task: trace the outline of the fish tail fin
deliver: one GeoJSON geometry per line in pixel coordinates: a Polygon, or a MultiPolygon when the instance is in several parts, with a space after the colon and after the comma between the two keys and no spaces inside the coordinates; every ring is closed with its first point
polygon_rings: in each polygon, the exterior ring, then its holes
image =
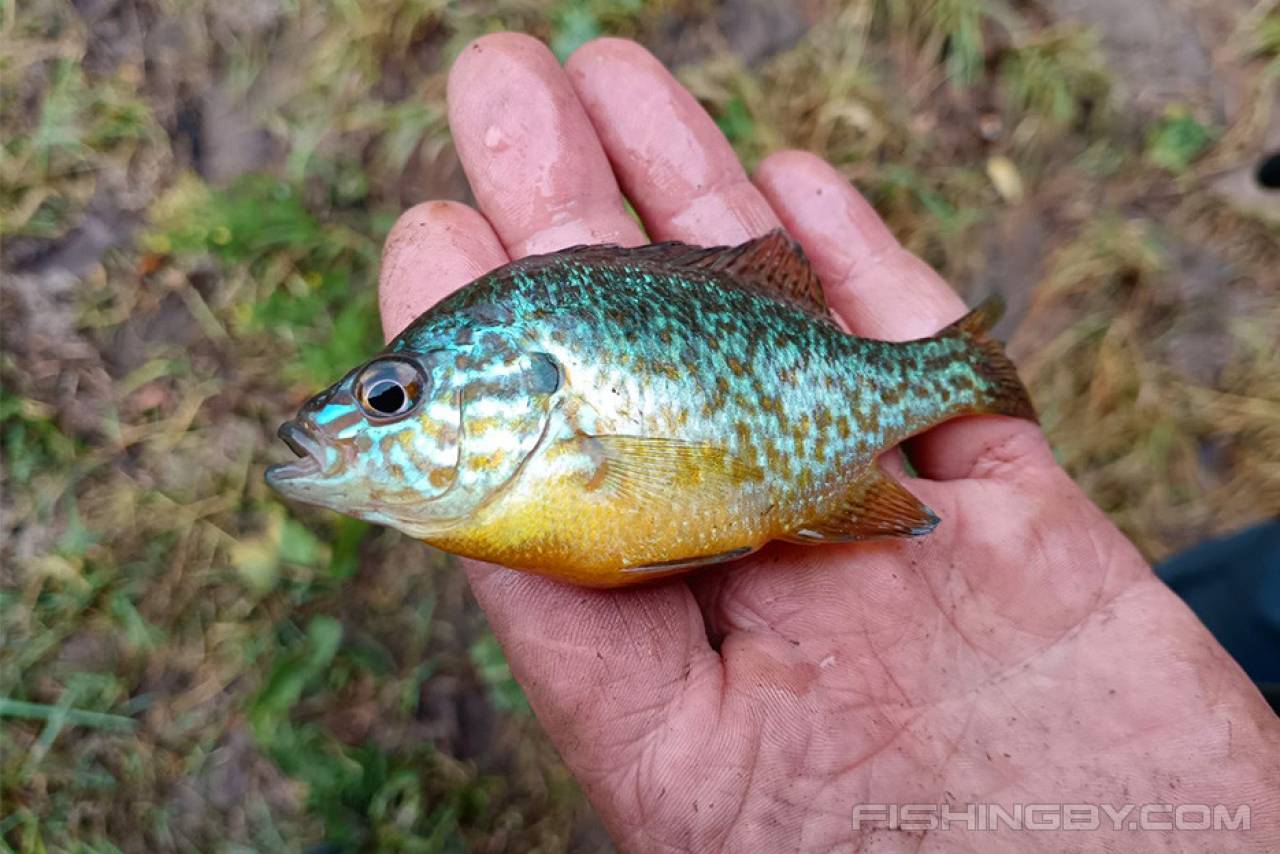
{"type": "Polygon", "coordinates": [[[991,329],[1004,313],[1004,299],[998,294],[989,297],[968,313],[941,331],[937,337],[963,339],[969,346],[969,354],[974,372],[983,380],[982,387],[970,411],[976,414],[998,414],[1039,421],[1034,407],[1013,363],[1007,355],[1001,342],[988,336],[991,329]]]}

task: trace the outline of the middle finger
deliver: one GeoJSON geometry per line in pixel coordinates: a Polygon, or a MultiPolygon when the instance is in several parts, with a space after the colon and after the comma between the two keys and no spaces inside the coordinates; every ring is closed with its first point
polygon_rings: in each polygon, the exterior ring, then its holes
{"type": "Polygon", "coordinates": [[[633,41],[604,37],[588,43],[573,53],[567,64],[567,72],[627,194],[655,239],[679,240],[698,245],[737,244],[778,227],[780,222],[758,189],[751,183],[727,139],[693,97],[648,50],[633,41]]]}
{"type": "Polygon", "coordinates": [[[526,35],[502,33],[483,37],[466,48],[453,65],[448,82],[449,117],[458,154],[480,207],[512,258],[557,250],[573,244],[596,243],[643,244],[644,232],[627,213],[613,172],[590,122],[559,63],[542,43],[526,35]]]}

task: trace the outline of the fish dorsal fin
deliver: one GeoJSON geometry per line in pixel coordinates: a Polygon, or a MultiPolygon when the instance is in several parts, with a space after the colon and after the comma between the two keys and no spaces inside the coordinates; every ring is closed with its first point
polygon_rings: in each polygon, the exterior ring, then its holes
{"type": "Polygon", "coordinates": [[[776,229],[763,236],[732,247],[725,246],[706,248],[675,241],[663,242],[630,248],[613,245],[585,245],[570,247],[550,255],[527,258],[512,265],[529,269],[551,263],[567,255],[584,262],[650,264],[670,269],[699,270],[730,275],[742,287],[771,298],[786,301],[824,320],[833,323],[821,284],[799,245],[781,229],[776,229]]]}
{"type": "Polygon", "coordinates": [[[791,542],[806,543],[836,542],[883,537],[913,537],[929,533],[939,521],[938,517],[900,484],[886,475],[874,463],[837,500],[827,514],[800,527],[785,538],[791,542]]]}
{"type": "Polygon", "coordinates": [[[986,335],[1003,316],[1005,309],[1005,300],[998,294],[993,294],[985,299],[977,306],[962,317],[936,334],[940,337],[981,337],[986,335]]]}
{"type": "Polygon", "coordinates": [[[821,284],[799,245],[781,229],[776,229],[763,236],[732,247],[701,248],[679,243],[661,243],[633,250],[637,256],[675,267],[703,270],[728,274],[745,287],[772,298],[788,301],[815,315],[827,320],[831,318],[821,284]]]}

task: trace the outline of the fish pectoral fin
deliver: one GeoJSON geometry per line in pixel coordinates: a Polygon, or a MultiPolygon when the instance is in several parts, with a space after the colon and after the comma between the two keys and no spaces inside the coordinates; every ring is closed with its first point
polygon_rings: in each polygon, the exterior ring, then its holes
{"type": "Polygon", "coordinates": [[[598,463],[590,482],[599,488],[609,490],[615,497],[643,504],[658,502],[670,508],[680,497],[695,493],[728,497],[738,491],[742,485],[763,478],[762,470],[743,462],[719,445],[657,437],[638,437],[618,435],[581,436],[584,452],[598,463]]]}
{"type": "Polygon", "coordinates": [[[940,521],[938,517],[900,484],[873,465],[838,499],[832,512],[793,531],[783,539],[791,542],[813,544],[886,537],[914,537],[929,533],[940,521]]]}

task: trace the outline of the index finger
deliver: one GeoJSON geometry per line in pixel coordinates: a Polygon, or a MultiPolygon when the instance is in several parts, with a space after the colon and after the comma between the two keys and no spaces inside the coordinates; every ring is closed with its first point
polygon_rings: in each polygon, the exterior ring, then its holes
{"type": "MultiPolygon", "coordinates": [[[[544,728],[556,743],[568,763],[588,784],[599,769],[613,769],[625,759],[616,754],[618,744],[641,743],[676,694],[691,685],[708,686],[716,676],[715,655],[707,643],[702,617],[685,583],[677,581],[636,590],[600,591],[568,586],[554,581],[468,560],[463,563],[475,594],[544,728]],[[690,672],[705,678],[683,680],[690,672]]],[[[393,229],[385,250],[379,293],[383,322],[388,338],[444,296],[508,259],[485,218],[462,204],[432,201],[407,211],[393,229]]],[[[609,800],[596,802],[608,822],[609,800]]]]}
{"type": "MultiPolygon", "coordinates": [[[[540,720],[568,763],[589,788],[607,789],[610,774],[627,759],[626,747],[640,744],[664,719],[667,706],[696,689],[704,702],[714,695],[718,659],[707,640],[701,613],[686,583],[678,580],[630,590],[595,591],[505,569],[467,562],[472,588],[540,720]]],[[[607,241],[633,245],[644,241],[643,229],[627,214],[605,155],[561,68],[544,46],[525,36],[500,34],[483,38],[463,52],[449,78],[450,113],[457,149],[483,211],[513,258],[574,244],[607,241]]],[[[608,813],[609,798],[595,800],[606,821],[621,821],[608,813]]]]}

